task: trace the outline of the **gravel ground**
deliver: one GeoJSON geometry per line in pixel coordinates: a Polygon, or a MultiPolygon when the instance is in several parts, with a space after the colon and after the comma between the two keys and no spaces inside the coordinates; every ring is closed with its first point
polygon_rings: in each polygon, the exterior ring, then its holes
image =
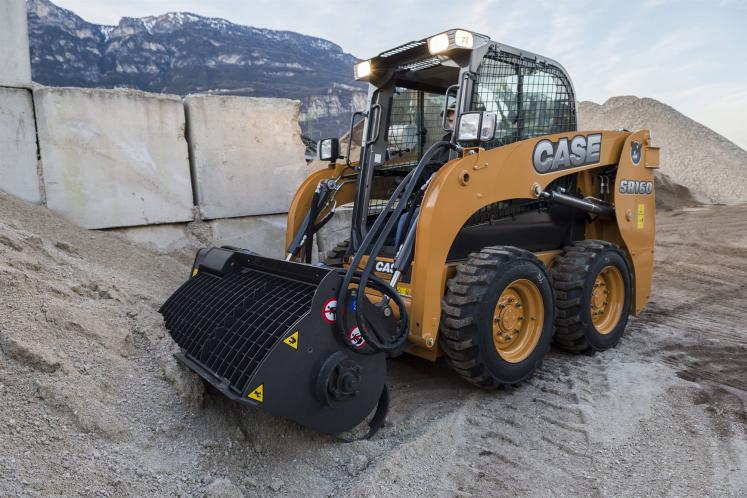
{"type": "Polygon", "coordinates": [[[386,426],[373,440],[345,443],[229,402],[208,389],[170,356],[175,350],[155,310],[188,272],[183,260],[158,255],[111,234],[78,229],[43,209],[0,194],[0,395],[0,496],[491,496],[514,495],[549,496],[747,496],[747,310],[747,206],[714,206],[673,211],[659,215],[655,278],[651,303],[639,318],[633,318],[618,348],[595,356],[575,356],[552,350],[536,377],[511,391],[485,392],[471,388],[442,365],[405,356],[389,362],[392,410],[386,426]]]}

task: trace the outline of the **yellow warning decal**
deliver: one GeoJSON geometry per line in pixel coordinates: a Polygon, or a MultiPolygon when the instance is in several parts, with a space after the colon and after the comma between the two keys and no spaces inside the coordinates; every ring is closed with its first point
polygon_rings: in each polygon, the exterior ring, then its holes
{"type": "Polygon", "coordinates": [[[638,229],[642,229],[644,228],[645,216],[645,208],[644,204],[638,204],[637,217],[637,227],[638,229]]]}
{"type": "Polygon", "coordinates": [[[261,384],[248,394],[248,397],[255,400],[259,402],[263,402],[263,397],[264,389],[263,384],[261,384]]]}
{"type": "Polygon", "coordinates": [[[411,290],[410,288],[399,285],[398,285],[396,289],[399,294],[405,296],[410,297],[411,295],[411,290]]]}
{"type": "Polygon", "coordinates": [[[289,336],[282,342],[294,349],[298,349],[299,335],[299,331],[295,331],[289,336]]]}
{"type": "Polygon", "coordinates": [[[197,268],[193,268],[192,271],[192,277],[194,277],[198,274],[198,270],[197,268]]]}

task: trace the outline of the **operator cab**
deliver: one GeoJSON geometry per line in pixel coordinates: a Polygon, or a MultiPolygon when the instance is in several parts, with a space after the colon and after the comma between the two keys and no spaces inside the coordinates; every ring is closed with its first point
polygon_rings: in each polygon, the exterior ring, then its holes
{"type": "MultiPolygon", "coordinates": [[[[487,36],[460,29],[453,29],[425,39],[410,42],[358,63],[355,67],[355,79],[369,82],[368,100],[369,110],[353,115],[351,130],[357,118],[365,117],[365,124],[358,165],[359,177],[358,192],[354,208],[351,241],[354,250],[380,212],[392,188],[375,188],[385,184],[396,185],[415,167],[431,145],[445,139],[461,146],[477,146],[490,149],[533,137],[576,130],[576,108],[574,90],[566,71],[553,60],[492,41],[487,36]],[[452,131],[448,125],[448,111],[450,107],[456,111],[456,129],[452,131]]],[[[583,235],[583,220],[562,206],[547,206],[544,201],[535,199],[517,199],[484,208],[470,219],[455,242],[449,260],[462,260],[470,252],[492,244],[516,245],[528,249],[558,247],[583,235]]],[[[415,222],[420,196],[412,199],[396,233],[406,233],[408,220],[415,222]]],[[[432,159],[428,170],[432,173],[449,160],[457,157],[456,151],[432,159]]],[[[558,186],[570,191],[575,188],[575,175],[570,175],[559,180],[558,186]]],[[[393,252],[399,244],[394,234],[387,244],[393,252]]]]}

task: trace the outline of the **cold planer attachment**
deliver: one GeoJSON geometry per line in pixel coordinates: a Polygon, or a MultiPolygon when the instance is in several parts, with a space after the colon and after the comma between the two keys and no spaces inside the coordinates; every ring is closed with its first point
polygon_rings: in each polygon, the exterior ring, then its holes
{"type": "Polygon", "coordinates": [[[337,314],[346,315],[336,309],[337,296],[344,276],[333,269],[271,259],[238,249],[225,247],[199,250],[190,277],[164,304],[159,310],[172,337],[182,350],[176,357],[229,398],[291,420],[317,431],[332,434],[347,431],[357,426],[377,407],[377,412],[370,424],[373,433],[385,415],[387,400],[385,385],[385,353],[358,352],[362,339],[355,326],[351,327],[347,346],[336,328],[337,314]]]}

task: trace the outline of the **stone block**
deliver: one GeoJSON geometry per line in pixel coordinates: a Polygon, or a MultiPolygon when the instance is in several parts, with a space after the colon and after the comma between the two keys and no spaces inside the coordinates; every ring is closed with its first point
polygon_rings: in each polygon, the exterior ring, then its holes
{"type": "Polygon", "coordinates": [[[191,221],[193,217],[193,202],[185,127],[186,123],[183,104],[179,97],[126,90],[100,90],[69,88],[45,88],[34,91],[47,206],[84,228],[105,228],[191,221]]]}
{"type": "Polygon", "coordinates": [[[265,215],[239,218],[214,220],[207,222],[211,230],[212,245],[218,246],[227,245],[248,249],[264,256],[282,259],[285,255],[285,235],[287,215],[265,215]]]}
{"type": "Polygon", "coordinates": [[[0,0],[0,86],[30,88],[31,82],[31,70],[27,21],[26,4],[25,0],[0,0]]]}
{"type": "Polygon", "coordinates": [[[185,98],[190,148],[196,198],[203,220],[285,213],[297,188],[307,175],[307,170],[298,121],[300,105],[298,101],[244,97],[195,95],[185,98]]]}
{"type": "Polygon", "coordinates": [[[37,148],[32,96],[31,91],[24,89],[4,88],[0,87],[0,190],[24,200],[35,203],[41,203],[42,199],[37,168],[37,148]]]}

